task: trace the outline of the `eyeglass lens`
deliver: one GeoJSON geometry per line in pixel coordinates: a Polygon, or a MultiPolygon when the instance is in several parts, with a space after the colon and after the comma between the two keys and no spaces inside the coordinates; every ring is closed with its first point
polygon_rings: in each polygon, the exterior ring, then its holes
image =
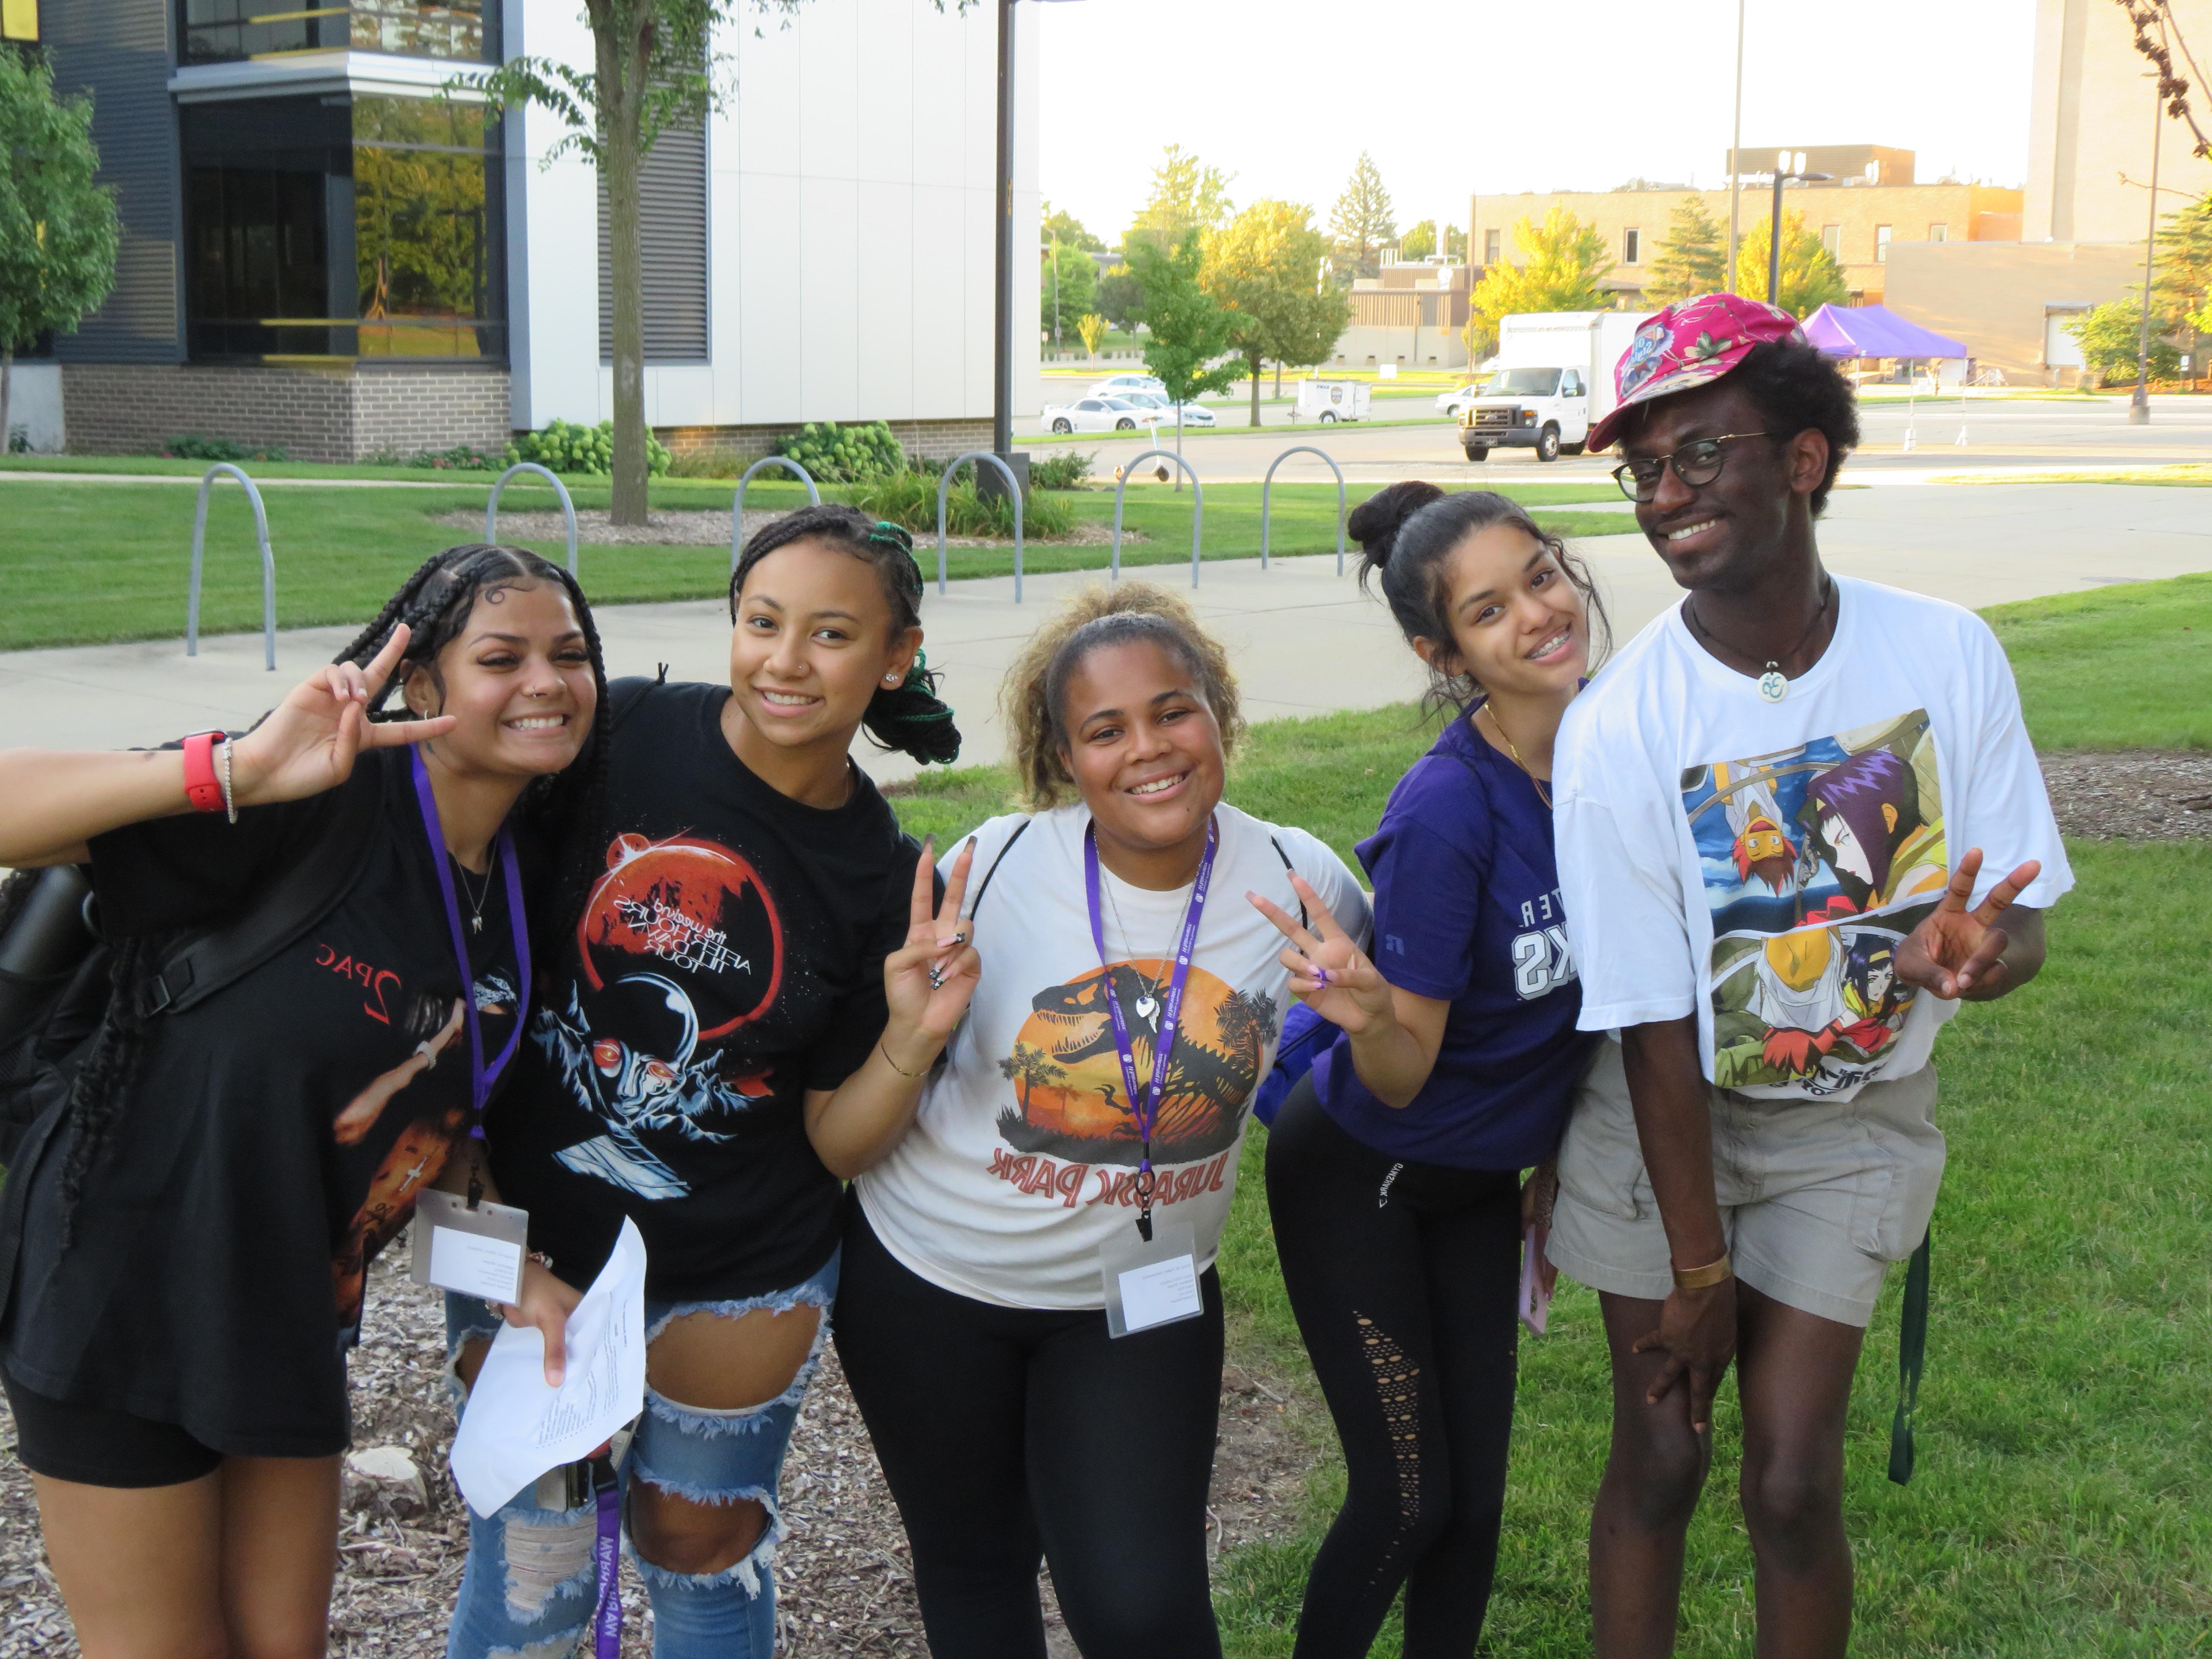
{"type": "Polygon", "coordinates": [[[1664,469],[1670,465],[1685,484],[1695,488],[1713,482],[1723,466],[1725,451],[1720,440],[1711,439],[1692,441],[1664,458],[1643,458],[1626,463],[1613,473],[1624,493],[1640,502],[1653,500],[1664,469]]]}

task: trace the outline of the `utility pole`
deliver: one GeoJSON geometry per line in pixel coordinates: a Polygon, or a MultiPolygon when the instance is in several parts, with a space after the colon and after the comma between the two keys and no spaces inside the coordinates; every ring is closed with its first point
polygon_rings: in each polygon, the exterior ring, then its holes
{"type": "MultiPolygon", "coordinates": [[[[1015,0],[998,0],[996,170],[995,302],[994,452],[1003,459],[1010,455],[1013,356],[1013,170],[1014,167],[1015,0]]],[[[978,465],[975,468],[979,487],[986,470],[978,465]]]]}
{"type": "Polygon", "coordinates": [[[2159,217],[2157,199],[2160,142],[2164,110],[2160,79],[2154,76],[2154,127],[2149,189],[2148,229],[2147,233],[2143,301],[2139,335],[2138,377],[2128,413],[2129,424],[2148,423],[2148,368],[2155,240],[2159,217]]]}
{"type": "Polygon", "coordinates": [[[1737,39],[1734,125],[1729,163],[1730,189],[1730,216],[1724,291],[1734,294],[1737,287],[1736,268],[1739,222],[1741,153],[1741,123],[1744,50],[1746,0],[1739,0],[1738,35],[1737,39]]]}

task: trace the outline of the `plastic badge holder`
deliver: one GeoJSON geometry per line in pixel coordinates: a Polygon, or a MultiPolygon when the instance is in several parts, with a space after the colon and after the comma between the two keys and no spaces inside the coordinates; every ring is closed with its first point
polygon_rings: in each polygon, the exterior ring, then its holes
{"type": "Polygon", "coordinates": [[[1144,1242],[1133,1228],[1102,1249],[1100,1257],[1109,1336],[1116,1338],[1200,1316],[1204,1309],[1195,1266],[1194,1237],[1190,1224],[1155,1220],[1153,1240],[1144,1242]]]}
{"type": "Polygon", "coordinates": [[[1552,1292],[1545,1286],[1541,1271],[1543,1264],[1536,1230],[1532,1224],[1525,1232],[1517,1304],[1519,1316],[1533,1334],[1541,1335],[1545,1331],[1552,1292]]]}
{"type": "Polygon", "coordinates": [[[414,1282],[511,1306],[519,1299],[523,1263],[526,1256],[528,1214],[524,1209],[483,1201],[472,1211],[460,1196],[434,1189],[420,1194],[414,1223],[411,1272],[414,1282]]]}

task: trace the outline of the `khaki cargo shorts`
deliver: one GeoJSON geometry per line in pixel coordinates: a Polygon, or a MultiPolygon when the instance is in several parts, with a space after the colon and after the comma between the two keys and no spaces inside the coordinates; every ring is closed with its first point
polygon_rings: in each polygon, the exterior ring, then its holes
{"type": "MultiPolygon", "coordinates": [[[[1735,1271],[1741,1281],[1784,1304],[1862,1329],[1870,1318],[1888,1263],[1909,1257],[1926,1235],[1945,1163],[1945,1139],[1930,1120],[1938,1090],[1933,1065],[1907,1077],[1869,1084],[1850,1101],[1768,1101],[1717,1088],[1710,1093],[1717,1197],[1735,1271]]],[[[1602,1292],[1658,1301],[1672,1291],[1669,1251],[1638,1138],[1619,1042],[1607,1041],[1583,1084],[1559,1157],[1559,1190],[1547,1255],[1566,1274],[1602,1292]]]]}

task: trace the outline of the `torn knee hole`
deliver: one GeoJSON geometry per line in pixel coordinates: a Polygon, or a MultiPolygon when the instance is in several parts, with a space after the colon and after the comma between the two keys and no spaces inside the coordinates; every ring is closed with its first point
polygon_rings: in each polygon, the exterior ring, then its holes
{"type": "Polygon", "coordinates": [[[774,1517],[764,1498],[735,1493],[726,1498],[687,1496],[662,1489],[646,1478],[632,1487],[629,1518],[632,1544],[640,1560],[672,1574],[693,1577],[721,1573],[750,1556],[769,1534],[774,1517]]]}
{"type": "Polygon", "coordinates": [[[505,1596],[509,1613],[518,1620],[535,1620],[557,1595],[581,1596],[592,1582],[595,1521],[590,1518],[546,1524],[510,1520],[504,1525],[502,1542],[505,1596]]]}

